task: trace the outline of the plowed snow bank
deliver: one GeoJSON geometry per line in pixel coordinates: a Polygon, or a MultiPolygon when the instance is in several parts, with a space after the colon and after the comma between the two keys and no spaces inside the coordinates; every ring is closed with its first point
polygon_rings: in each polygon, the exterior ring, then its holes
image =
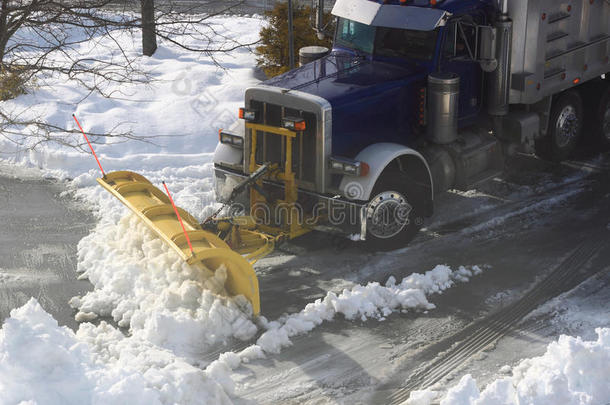
{"type": "Polygon", "coordinates": [[[278,353],[282,347],[290,345],[290,337],[310,331],[315,327],[325,321],[329,321],[339,314],[344,315],[347,320],[359,319],[363,321],[372,318],[383,321],[385,317],[396,311],[419,310],[429,310],[435,308],[434,304],[429,302],[427,296],[441,292],[451,287],[457,282],[466,282],[474,275],[480,274],[482,270],[478,265],[471,268],[461,267],[453,272],[449,266],[439,265],[424,274],[415,273],[405,278],[397,285],[394,277],[390,277],[385,286],[375,282],[369,283],[365,286],[357,285],[349,289],[345,289],[338,295],[330,291],[324,299],[319,299],[307,305],[301,312],[283,317],[278,320],[267,325],[268,330],[258,339],[257,344],[267,352],[278,353]]]}
{"type": "Polygon", "coordinates": [[[214,282],[212,274],[205,274],[181,260],[176,253],[148,229],[138,217],[130,213],[116,224],[103,222],[89,235],[81,240],[78,247],[79,256],[78,269],[96,288],[82,297],[76,297],[71,300],[71,305],[79,310],[76,318],[83,321],[93,319],[99,316],[111,317],[122,327],[128,327],[132,336],[171,350],[177,354],[192,357],[204,353],[213,344],[224,342],[231,337],[246,339],[253,337],[257,329],[250,319],[248,313],[244,313],[233,300],[214,294],[217,285],[223,281],[214,282]]]}
{"type": "Polygon", "coordinates": [[[42,309],[33,297],[27,304],[18,309],[13,310],[0,331],[0,405],[14,405],[26,400],[41,404],[140,404],[144,405],[205,403],[214,404],[229,404],[230,380],[222,368],[215,372],[202,370],[191,365],[169,352],[137,338],[125,338],[120,332],[104,323],[97,327],[90,324],[82,325],[77,334],[65,327],[58,327],[57,322],[42,309]]]}

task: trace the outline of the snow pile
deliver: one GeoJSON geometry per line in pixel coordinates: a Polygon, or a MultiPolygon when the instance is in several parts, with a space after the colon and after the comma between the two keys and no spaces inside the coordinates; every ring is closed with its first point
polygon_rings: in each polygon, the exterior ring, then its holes
{"type": "MultiPolygon", "coordinates": [[[[87,343],[91,349],[97,362],[108,368],[117,369],[130,375],[143,376],[145,385],[133,390],[136,395],[139,389],[151,389],[159,395],[162,404],[198,404],[202,403],[219,404],[231,404],[230,396],[234,393],[234,384],[229,373],[241,363],[263,357],[263,353],[254,349],[245,350],[239,353],[227,352],[221,354],[219,358],[203,369],[192,365],[171,351],[163,349],[148,341],[134,336],[126,337],[119,331],[102,321],[98,327],[88,323],[81,325],[76,335],[79,341],[87,343]]],[[[129,378],[121,377],[120,385],[129,384],[129,378]]]]}
{"type": "MultiPolygon", "coordinates": [[[[512,369],[512,377],[500,378],[487,385],[483,391],[479,390],[475,381],[470,375],[466,375],[453,387],[449,390],[440,402],[441,405],[516,405],[520,404],[541,405],[581,405],[606,404],[610,395],[610,328],[596,328],[597,339],[593,341],[583,341],[582,338],[563,335],[555,342],[549,344],[544,355],[522,361],[512,369]]],[[[404,405],[430,405],[436,396],[432,390],[413,392],[404,405]]]]}
{"type": "Polygon", "coordinates": [[[232,391],[232,382],[227,374],[236,358],[242,361],[261,355],[253,351],[224,355],[215,363],[213,368],[202,370],[187,363],[170,352],[138,339],[125,337],[117,330],[104,323],[97,327],[90,324],[83,324],[76,335],[66,327],[58,327],[57,322],[32,298],[27,304],[18,309],[13,310],[0,331],[0,405],[16,404],[26,401],[43,404],[140,404],[144,405],[165,404],[230,404],[229,395],[232,391]]]}
{"type": "Polygon", "coordinates": [[[96,369],[87,345],[77,341],[73,333],[68,328],[58,328],[55,320],[43,311],[37,302],[32,298],[25,306],[11,311],[11,317],[6,320],[0,332],[0,404],[14,404],[27,400],[45,400],[51,403],[59,403],[61,398],[60,393],[74,403],[83,403],[90,400],[94,386],[88,379],[87,374],[95,371],[96,369]],[[39,383],[46,380],[44,387],[39,383]]]}
{"type": "Polygon", "coordinates": [[[250,319],[250,313],[246,312],[233,299],[222,298],[225,274],[207,272],[186,263],[171,249],[147,228],[137,216],[131,214],[122,218],[117,225],[105,222],[100,223],[94,231],[79,242],[78,251],[79,257],[77,270],[90,280],[95,289],[82,297],[76,297],[71,300],[71,305],[79,310],[76,319],[84,322],[100,316],[111,317],[122,327],[128,327],[133,336],[189,357],[205,352],[213,344],[226,342],[230,337],[249,340],[258,330],[250,319]]]}
{"type": "Polygon", "coordinates": [[[358,319],[362,321],[372,318],[382,321],[389,315],[398,310],[405,312],[409,310],[430,310],[436,307],[426,299],[428,295],[440,293],[452,286],[457,282],[466,282],[474,275],[479,275],[482,271],[479,266],[474,266],[470,269],[462,266],[456,271],[445,265],[439,265],[424,274],[415,273],[405,278],[397,285],[394,277],[390,277],[384,287],[377,282],[369,282],[366,286],[358,285],[350,289],[345,289],[338,295],[330,291],[325,297],[307,305],[303,310],[298,313],[285,316],[266,325],[268,330],[258,339],[257,343],[265,352],[278,353],[282,347],[291,345],[290,338],[303,333],[308,332],[325,321],[329,321],[339,314],[344,315],[347,320],[358,319]]]}

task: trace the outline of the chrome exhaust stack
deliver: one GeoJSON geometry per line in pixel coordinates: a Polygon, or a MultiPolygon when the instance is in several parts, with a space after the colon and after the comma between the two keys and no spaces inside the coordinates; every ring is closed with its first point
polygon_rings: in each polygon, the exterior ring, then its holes
{"type": "Polygon", "coordinates": [[[457,140],[458,126],[458,109],[459,97],[460,77],[454,73],[437,73],[431,73],[428,77],[427,106],[427,136],[428,140],[435,144],[448,144],[457,140]]]}
{"type": "Polygon", "coordinates": [[[496,52],[497,68],[488,75],[488,113],[493,116],[504,116],[508,114],[509,110],[509,101],[510,85],[513,24],[512,20],[508,16],[508,0],[501,0],[499,5],[501,13],[494,25],[496,32],[496,52]]]}

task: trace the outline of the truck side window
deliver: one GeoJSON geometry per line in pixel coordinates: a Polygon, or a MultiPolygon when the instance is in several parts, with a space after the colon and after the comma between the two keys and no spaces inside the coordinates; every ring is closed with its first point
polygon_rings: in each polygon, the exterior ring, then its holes
{"type": "Polygon", "coordinates": [[[446,59],[450,59],[456,56],[456,51],[455,53],[456,45],[457,23],[450,23],[445,29],[445,35],[443,49],[443,55],[446,59]]]}
{"type": "Polygon", "coordinates": [[[460,21],[456,21],[447,26],[445,40],[443,48],[443,53],[446,59],[463,58],[475,59],[476,43],[476,27],[474,24],[460,21]]]}

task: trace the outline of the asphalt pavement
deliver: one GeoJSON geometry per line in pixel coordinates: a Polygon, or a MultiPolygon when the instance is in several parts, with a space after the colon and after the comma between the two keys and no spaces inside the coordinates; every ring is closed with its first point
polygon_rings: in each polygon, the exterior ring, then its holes
{"type": "Polygon", "coordinates": [[[77,245],[80,239],[87,235],[95,223],[93,216],[70,197],[64,184],[56,180],[40,178],[39,175],[5,166],[0,166],[0,322],[9,316],[11,309],[21,306],[34,296],[46,311],[53,315],[60,325],[66,325],[74,329],[78,326],[74,318],[74,312],[67,303],[71,297],[83,294],[93,288],[87,280],[78,280],[76,272],[77,254],[77,245]]]}

